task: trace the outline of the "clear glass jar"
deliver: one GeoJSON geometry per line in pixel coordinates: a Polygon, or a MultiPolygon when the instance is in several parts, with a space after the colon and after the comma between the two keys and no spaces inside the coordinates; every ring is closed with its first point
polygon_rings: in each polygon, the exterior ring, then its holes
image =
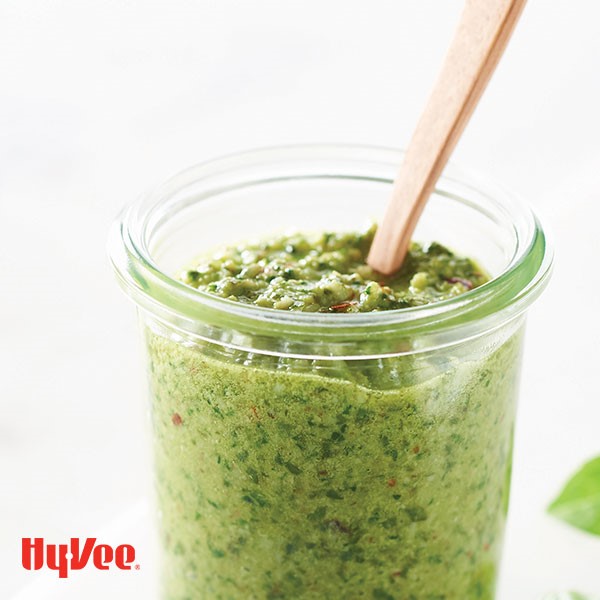
{"type": "Polygon", "coordinates": [[[219,246],[290,231],[361,230],[382,215],[402,153],[388,149],[340,146],[299,146],[256,151],[223,158],[187,170],[125,210],[111,232],[110,253],[120,283],[137,304],[146,341],[153,421],[156,475],[163,547],[163,598],[426,599],[432,598],[493,599],[509,493],[513,428],[525,311],[542,290],[550,272],[551,254],[538,221],[529,209],[505,191],[448,168],[430,200],[414,237],[421,241],[437,241],[477,260],[494,276],[491,282],[452,299],[422,307],[374,313],[339,314],[286,312],[242,304],[206,294],[180,283],[176,275],[196,257],[219,246]]]}

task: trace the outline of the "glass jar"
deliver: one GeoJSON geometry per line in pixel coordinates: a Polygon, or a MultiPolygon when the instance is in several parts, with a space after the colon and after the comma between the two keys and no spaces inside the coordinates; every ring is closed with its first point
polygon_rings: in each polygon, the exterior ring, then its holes
{"type": "Polygon", "coordinates": [[[546,285],[552,257],[538,221],[527,207],[503,190],[449,168],[432,195],[414,236],[418,241],[437,241],[480,262],[494,278],[489,283],[446,301],[402,310],[345,314],[287,312],[248,305],[205,294],[178,281],[178,274],[195,258],[218,247],[287,232],[362,230],[382,215],[402,153],[391,149],[341,146],[301,146],[261,150],[218,159],[183,172],[124,211],[111,231],[110,255],[120,283],[137,305],[146,343],[152,414],[156,481],[163,551],[163,598],[424,599],[436,598],[493,599],[509,493],[513,432],[525,311],[546,285]]]}

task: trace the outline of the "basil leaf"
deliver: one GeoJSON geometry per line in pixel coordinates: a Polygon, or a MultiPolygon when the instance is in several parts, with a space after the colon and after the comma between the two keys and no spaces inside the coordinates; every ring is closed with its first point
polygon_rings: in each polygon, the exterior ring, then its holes
{"type": "Polygon", "coordinates": [[[554,516],[586,532],[600,536],[600,457],[597,457],[584,465],[570,480],[556,499],[548,506],[548,512],[554,516]]]}

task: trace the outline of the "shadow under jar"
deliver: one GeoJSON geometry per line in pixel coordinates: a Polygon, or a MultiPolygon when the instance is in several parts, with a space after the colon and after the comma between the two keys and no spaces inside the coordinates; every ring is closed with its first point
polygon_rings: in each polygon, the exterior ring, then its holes
{"type": "Polygon", "coordinates": [[[552,260],[540,225],[529,209],[502,190],[447,169],[421,220],[414,239],[425,242],[434,240],[478,261],[493,276],[490,282],[454,298],[426,306],[382,312],[341,314],[276,311],[212,296],[182,284],[176,277],[193,259],[216,248],[293,230],[303,232],[362,230],[382,214],[401,155],[399,151],[366,147],[302,146],[255,151],[219,159],[187,170],[125,210],[111,232],[110,253],[119,281],[137,305],[146,344],[151,397],[156,481],[162,544],[162,597],[169,599],[307,599],[446,600],[493,599],[509,495],[513,430],[525,312],[544,287],[552,260]]]}

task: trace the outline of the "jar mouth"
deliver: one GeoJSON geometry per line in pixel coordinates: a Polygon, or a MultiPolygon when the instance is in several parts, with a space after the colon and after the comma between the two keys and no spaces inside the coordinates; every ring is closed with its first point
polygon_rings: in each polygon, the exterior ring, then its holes
{"type": "MultiPolygon", "coordinates": [[[[522,313],[545,287],[551,270],[552,252],[538,218],[527,205],[501,187],[452,165],[446,169],[433,192],[439,197],[485,215],[504,229],[512,247],[505,248],[506,264],[488,283],[455,297],[426,305],[387,311],[343,314],[284,311],[242,303],[215,296],[186,285],[157,262],[155,251],[162,228],[192,206],[225,193],[235,193],[252,186],[268,184],[284,185],[300,181],[344,180],[348,182],[376,182],[390,187],[403,155],[399,150],[369,146],[327,145],[301,145],[259,149],[218,158],[187,169],[124,209],[112,227],[109,239],[109,256],[121,285],[140,307],[184,333],[211,339],[216,329],[230,328],[245,336],[283,337],[290,342],[304,340],[311,335],[341,343],[355,343],[365,336],[386,334],[431,340],[422,347],[450,344],[490,331],[522,313]]],[[[188,262],[198,253],[187,256],[188,262]]]]}

